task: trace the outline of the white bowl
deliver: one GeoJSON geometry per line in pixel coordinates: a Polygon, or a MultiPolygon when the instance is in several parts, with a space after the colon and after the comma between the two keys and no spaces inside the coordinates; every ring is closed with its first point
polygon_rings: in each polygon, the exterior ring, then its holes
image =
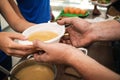
{"type": "MultiPolygon", "coordinates": [[[[65,26],[61,25],[59,25],[55,22],[53,23],[45,23],[39,24],[32,26],[24,31],[22,34],[27,37],[32,33],[39,31],[50,31],[54,32],[58,34],[58,36],[52,39],[45,41],[43,42],[48,43],[50,43],[59,42],[61,37],[64,35],[65,31],[65,26]]],[[[18,43],[26,45],[32,45],[32,42],[27,40],[26,41],[18,40],[18,43]]]]}

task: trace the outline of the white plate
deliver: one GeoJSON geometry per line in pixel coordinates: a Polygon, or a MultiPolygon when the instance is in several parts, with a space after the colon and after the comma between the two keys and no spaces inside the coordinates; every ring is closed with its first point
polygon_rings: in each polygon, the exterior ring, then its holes
{"type": "Polygon", "coordinates": [[[96,1],[92,1],[91,0],[92,4],[97,5],[102,7],[106,7],[112,4],[111,3],[111,2],[107,4],[103,4],[99,3],[96,1]]]}

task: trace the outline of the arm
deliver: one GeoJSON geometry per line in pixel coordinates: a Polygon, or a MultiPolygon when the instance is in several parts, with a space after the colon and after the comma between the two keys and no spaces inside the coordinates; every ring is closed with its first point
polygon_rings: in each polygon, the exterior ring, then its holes
{"type": "Polygon", "coordinates": [[[120,32],[119,34],[120,30],[120,23],[115,20],[102,21],[102,22],[91,23],[87,21],[83,20],[85,19],[75,18],[65,18],[61,20],[58,20],[58,23],[63,25],[64,24],[70,24],[70,27],[68,27],[67,32],[69,33],[70,37],[70,39],[73,45],[77,47],[82,46],[84,46],[96,41],[101,41],[116,40],[120,40],[120,32]]]}
{"type": "Polygon", "coordinates": [[[24,18],[21,13],[17,5],[14,0],[8,0],[12,7],[18,15],[19,17],[24,19],[24,18]]]}
{"type": "Polygon", "coordinates": [[[79,50],[74,47],[64,44],[58,43],[46,44],[39,41],[35,41],[37,42],[34,42],[34,46],[35,46],[37,50],[41,50],[41,49],[45,51],[45,53],[40,55],[36,54],[34,56],[37,61],[47,62],[51,62],[58,63],[68,64],[72,66],[82,75],[85,80],[120,80],[120,76],[117,74],[106,68],[97,62],[93,59],[88,56],[86,56],[83,52],[79,50]],[[57,57],[58,56],[60,57],[57,57]]]}
{"type": "MultiPolygon", "coordinates": [[[[22,34],[16,33],[4,32],[0,32],[0,38],[1,36],[0,41],[0,49],[6,53],[7,55],[11,55],[19,57],[30,54],[34,51],[33,48],[33,46],[29,45],[23,45],[19,44],[14,41],[16,39],[22,40],[26,40],[26,39],[22,34]]],[[[31,23],[29,23],[24,20],[23,20],[17,16],[13,9],[11,7],[8,1],[9,0],[1,0],[0,3],[0,11],[4,16],[5,18],[12,27],[14,29],[17,31],[22,32],[23,30],[31,25],[34,25],[31,23]]]]}
{"type": "Polygon", "coordinates": [[[118,21],[114,20],[110,20],[101,22],[93,23],[91,26],[91,27],[93,30],[94,33],[95,31],[96,41],[104,41],[113,40],[111,41],[116,40],[120,40],[120,23],[118,21]]]}
{"type": "Polygon", "coordinates": [[[117,74],[108,69],[97,62],[91,58],[87,56],[83,55],[85,54],[80,54],[78,51],[78,54],[74,55],[76,54],[70,55],[72,56],[68,58],[69,62],[68,63],[72,66],[82,75],[85,80],[120,80],[120,75],[117,74]],[[72,57],[73,56],[75,57],[72,57]]]}
{"type": "Polygon", "coordinates": [[[6,20],[15,31],[21,32],[25,30],[27,28],[35,24],[31,23],[30,23],[23,19],[18,16],[12,8],[8,1],[9,0],[1,0],[0,5],[0,11],[6,20]]]}

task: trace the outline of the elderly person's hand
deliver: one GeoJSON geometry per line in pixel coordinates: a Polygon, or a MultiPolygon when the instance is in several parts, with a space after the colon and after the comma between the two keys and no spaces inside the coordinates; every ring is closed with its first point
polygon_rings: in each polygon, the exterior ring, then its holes
{"type": "Polygon", "coordinates": [[[1,36],[0,41],[0,49],[6,53],[8,55],[16,56],[17,57],[21,57],[32,53],[33,51],[34,53],[34,49],[33,46],[29,45],[23,45],[19,44],[14,41],[15,39],[26,40],[26,39],[22,34],[9,32],[0,32],[0,38],[1,36]]]}
{"type": "Polygon", "coordinates": [[[61,20],[56,21],[58,22],[58,24],[64,25],[68,24],[66,25],[70,25],[66,28],[66,32],[68,32],[70,37],[70,41],[67,40],[69,40],[67,37],[67,39],[64,37],[61,39],[63,43],[65,43],[69,44],[69,42],[71,42],[73,46],[77,47],[84,46],[88,45],[94,37],[89,37],[87,36],[92,36],[94,35],[89,35],[90,31],[90,27],[88,27],[92,24],[91,23],[79,18],[65,18],[61,20]]]}
{"type": "Polygon", "coordinates": [[[34,57],[36,61],[48,62],[59,63],[69,64],[70,59],[76,56],[78,56],[78,54],[83,53],[83,52],[76,48],[72,46],[65,44],[59,43],[55,43],[49,44],[51,43],[47,44],[49,43],[44,43],[40,41],[34,41],[34,43],[33,44],[37,51],[38,50],[43,50],[46,52],[42,54],[35,53],[37,54],[34,54],[34,57]]]}
{"type": "Polygon", "coordinates": [[[96,41],[103,41],[116,40],[120,40],[120,39],[119,35],[120,37],[119,31],[120,33],[120,23],[118,21],[114,20],[109,20],[98,22],[91,23],[83,19],[79,18],[65,18],[61,20],[58,20],[58,24],[65,25],[65,24],[69,25],[67,24],[71,25],[70,28],[72,29],[68,29],[67,32],[69,33],[71,42],[72,42],[72,45],[77,47],[82,46],[84,46],[96,41]]]}

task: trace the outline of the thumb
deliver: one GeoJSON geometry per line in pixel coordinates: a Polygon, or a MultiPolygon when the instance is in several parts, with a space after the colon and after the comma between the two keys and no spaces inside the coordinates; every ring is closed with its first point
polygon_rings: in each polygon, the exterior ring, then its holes
{"type": "Polygon", "coordinates": [[[33,40],[33,45],[36,49],[37,47],[37,51],[38,50],[44,49],[45,45],[45,43],[41,41],[35,40],[34,42],[33,40]]]}

